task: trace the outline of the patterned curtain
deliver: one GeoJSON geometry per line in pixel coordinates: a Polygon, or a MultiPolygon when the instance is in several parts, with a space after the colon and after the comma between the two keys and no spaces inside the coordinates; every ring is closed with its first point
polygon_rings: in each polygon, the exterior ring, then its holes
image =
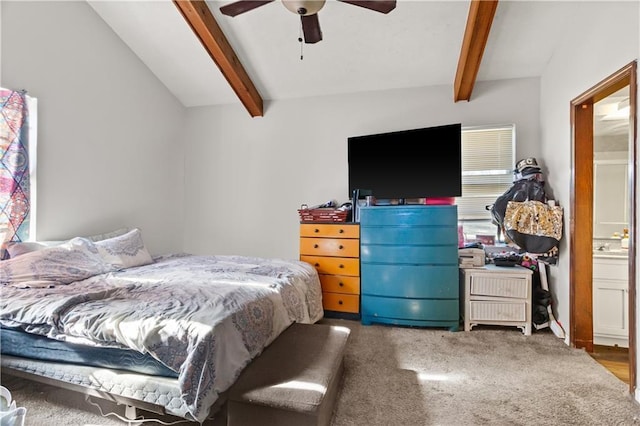
{"type": "Polygon", "coordinates": [[[12,241],[25,241],[29,236],[30,190],[29,150],[29,112],[27,96],[24,91],[14,91],[0,88],[0,233],[1,243],[12,241]]]}

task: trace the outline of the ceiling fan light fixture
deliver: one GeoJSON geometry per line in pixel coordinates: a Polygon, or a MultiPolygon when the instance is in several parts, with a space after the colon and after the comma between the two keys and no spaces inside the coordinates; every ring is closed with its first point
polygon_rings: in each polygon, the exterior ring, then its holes
{"type": "Polygon", "coordinates": [[[303,16],[307,16],[315,14],[324,6],[326,0],[282,0],[283,5],[290,11],[296,14],[303,16]]]}

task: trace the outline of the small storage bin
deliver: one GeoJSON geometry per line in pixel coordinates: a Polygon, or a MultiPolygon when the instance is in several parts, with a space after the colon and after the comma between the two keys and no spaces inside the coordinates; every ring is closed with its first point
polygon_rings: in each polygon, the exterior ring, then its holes
{"type": "Polygon", "coordinates": [[[347,218],[349,212],[345,210],[340,210],[329,208],[308,209],[302,208],[304,209],[297,209],[300,216],[300,221],[303,222],[313,221],[316,222],[345,222],[347,218]]]}

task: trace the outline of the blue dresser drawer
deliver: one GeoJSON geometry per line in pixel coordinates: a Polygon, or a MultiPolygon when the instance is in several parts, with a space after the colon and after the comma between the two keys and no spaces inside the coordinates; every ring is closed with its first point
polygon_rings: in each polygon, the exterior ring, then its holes
{"type": "Polygon", "coordinates": [[[453,205],[430,206],[424,205],[410,205],[406,206],[384,206],[362,207],[360,213],[361,232],[363,226],[390,225],[396,226],[403,225],[418,226],[422,225],[439,226],[444,225],[457,226],[457,206],[453,205]]]}
{"type": "Polygon", "coordinates": [[[445,299],[452,298],[459,299],[459,273],[458,267],[447,266],[405,265],[364,265],[361,269],[361,282],[367,284],[361,286],[361,294],[403,298],[426,298],[445,299]]]}
{"type": "Polygon", "coordinates": [[[361,245],[360,252],[361,265],[374,263],[397,264],[404,264],[455,265],[457,269],[458,261],[458,250],[457,245],[439,246],[416,246],[394,245],[361,245]]]}
{"type": "Polygon", "coordinates": [[[362,228],[361,237],[361,244],[389,244],[393,243],[410,245],[423,244],[439,244],[449,242],[457,246],[458,242],[457,226],[425,226],[420,227],[398,226],[368,226],[362,228]]]}
{"type": "Polygon", "coordinates": [[[459,302],[457,299],[445,300],[421,299],[404,299],[361,295],[361,312],[363,319],[366,317],[370,320],[375,322],[383,318],[404,320],[408,319],[422,321],[426,321],[459,322],[459,302]]]}

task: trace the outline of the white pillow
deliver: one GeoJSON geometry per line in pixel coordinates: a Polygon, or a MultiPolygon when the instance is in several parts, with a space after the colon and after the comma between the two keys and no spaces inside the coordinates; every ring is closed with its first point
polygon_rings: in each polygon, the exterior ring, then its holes
{"type": "Polygon", "coordinates": [[[132,229],[128,227],[123,227],[106,233],[93,235],[84,237],[94,242],[100,241],[111,238],[123,235],[130,231],[132,229]]]}
{"type": "MultiPolygon", "coordinates": [[[[61,240],[59,241],[38,241],[16,242],[7,242],[5,245],[9,258],[13,258],[23,254],[43,249],[47,247],[57,246],[65,243],[70,240],[61,240]]],[[[82,237],[94,242],[122,235],[130,231],[132,229],[128,227],[123,227],[110,232],[82,237]]]]}
{"type": "Polygon", "coordinates": [[[28,253],[42,249],[47,247],[45,245],[37,242],[5,242],[6,249],[10,258],[14,258],[18,256],[23,254],[28,253]]]}
{"type": "Polygon", "coordinates": [[[88,278],[95,275],[113,271],[115,268],[104,261],[91,241],[83,238],[75,238],[59,246],[47,247],[21,255],[15,258],[0,261],[0,283],[21,286],[32,284],[42,286],[48,283],[52,285],[59,284],[66,284],[88,278]]]}
{"type": "Polygon", "coordinates": [[[4,243],[10,259],[18,256],[24,254],[50,247],[61,245],[69,241],[29,241],[25,242],[10,242],[4,243]]]}
{"type": "Polygon", "coordinates": [[[127,233],[119,236],[95,242],[94,243],[104,261],[116,268],[121,269],[145,265],[153,263],[153,259],[144,244],[140,230],[136,228],[127,233]]]}

